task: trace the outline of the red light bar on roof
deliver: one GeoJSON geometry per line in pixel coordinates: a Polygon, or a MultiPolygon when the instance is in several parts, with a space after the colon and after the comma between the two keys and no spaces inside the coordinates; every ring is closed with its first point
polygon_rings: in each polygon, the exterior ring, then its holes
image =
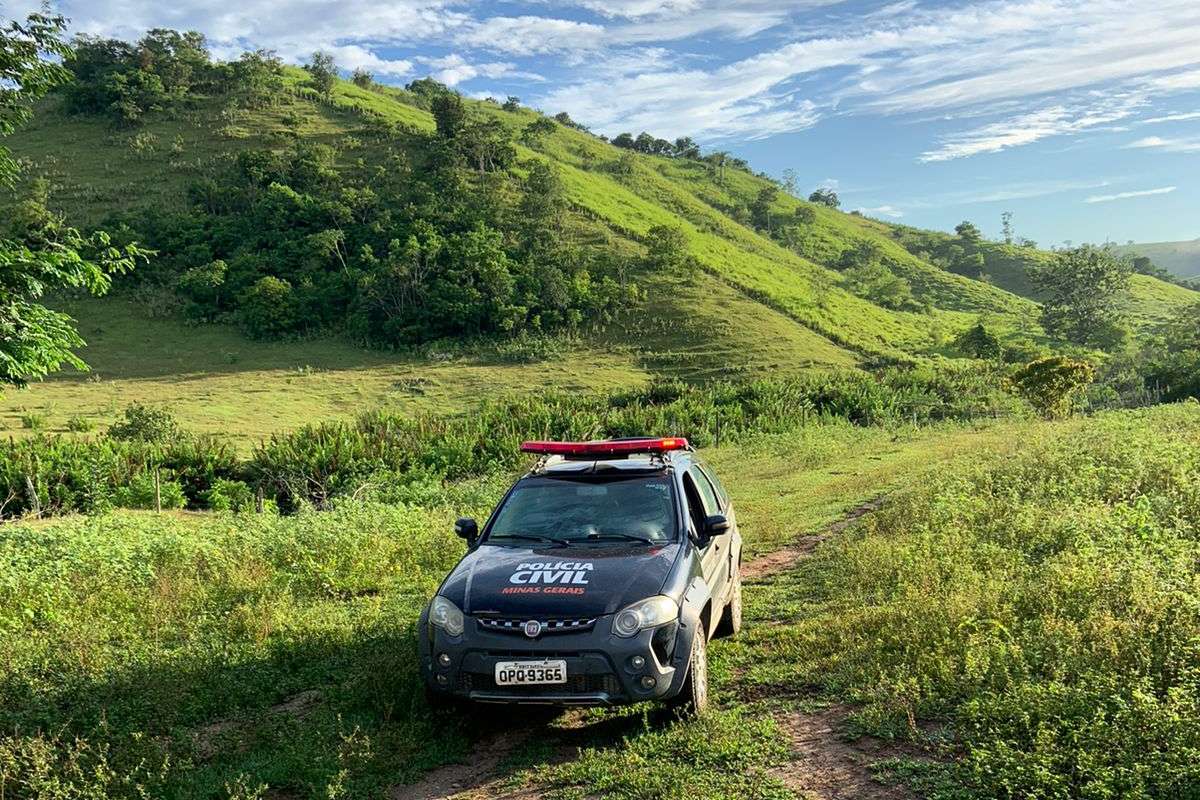
{"type": "Polygon", "coordinates": [[[622,455],[637,453],[657,453],[689,449],[688,439],[681,437],[667,437],[665,438],[651,438],[581,442],[541,441],[528,441],[523,443],[520,449],[524,452],[551,455],[596,457],[622,455]]]}

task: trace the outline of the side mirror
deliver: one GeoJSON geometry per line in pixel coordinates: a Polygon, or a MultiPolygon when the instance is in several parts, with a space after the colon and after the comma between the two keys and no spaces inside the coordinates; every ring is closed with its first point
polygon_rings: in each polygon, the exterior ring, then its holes
{"type": "Polygon", "coordinates": [[[454,528],[455,534],[466,540],[469,544],[473,545],[478,536],[478,526],[476,520],[464,517],[458,519],[455,523],[454,528]]]}
{"type": "Polygon", "coordinates": [[[707,517],[705,521],[706,532],[709,537],[719,536],[728,533],[731,527],[729,520],[724,514],[715,514],[707,517]]]}

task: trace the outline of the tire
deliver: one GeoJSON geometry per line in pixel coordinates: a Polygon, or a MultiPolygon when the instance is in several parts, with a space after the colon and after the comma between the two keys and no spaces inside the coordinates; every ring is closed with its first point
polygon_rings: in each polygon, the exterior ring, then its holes
{"type": "Polygon", "coordinates": [[[742,627],[742,583],[739,570],[735,575],[730,598],[723,611],[714,638],[723,638],[735,636],[739,633],[742,627]]]}
{"type": "Polygon", "coordinates": [[[687,673],[681,690],[669,703],[679,716],[689,718],[703,715],[709,706],[708,689],[707,641],[706,632],[702,624],[694,635],[687,673]]]}

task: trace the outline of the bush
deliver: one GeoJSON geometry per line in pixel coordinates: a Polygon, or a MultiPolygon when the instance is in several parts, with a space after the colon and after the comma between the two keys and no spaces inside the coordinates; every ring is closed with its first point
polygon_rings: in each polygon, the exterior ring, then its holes
{"type": "Polygon", "coordinates": [[[141,473],[133,477],[128,484],[117,488],[112,495],[112,503],[118,507],[134,509],[154,510],[159,507],[163,509],[181,509],[187,504],[181,484],[176,481],[169,480],[160,471],[157,483],[153,471],[141,473]]]}
{"type": "Polygon", "coordinates": [[[1048,418],[1063,417],[1070,413],[1074,399],[1095,379],[1095,369],[1087,362],[1073,360],[1064,356],[1052,356],[1031,362],[1016,372],[1012,378],[1013,385],[1027,398],[1032,405],[1048,418]]]}
{"type": "Polygon", "coordinates": [[[256,281],[241,297],[239,303],[240,320],[247,334],[255,338],[269,338],[276,337],[295,331],[298,323],[298,312],[291,284],[285,280],[270,276],[265,276],[256,281]]]}
{"type": "Polygon", "coordinates": [[[173,415],[168,410],[150,407],[139,403],[134,403],[125,409],[122,420],[112,425],[107,433],[111,439],[163,444],[177,437],[180,433],[179,426],[173,415]]]}
{"type": "Polygon", "coordinates": [[[212,510],[219,511],[247,512],[255,509],[254,491],[245,482],[218,478],[213,481],[210,489],[204,491],[201,495],[207,507],[212,510]]]}
{"type": "Polygon", "coordinates": [[[81,415],[73,415],[67,419],[67,429],[72,432],[83,433],[92,431],[95,426],[94,421],[81,415]]]}

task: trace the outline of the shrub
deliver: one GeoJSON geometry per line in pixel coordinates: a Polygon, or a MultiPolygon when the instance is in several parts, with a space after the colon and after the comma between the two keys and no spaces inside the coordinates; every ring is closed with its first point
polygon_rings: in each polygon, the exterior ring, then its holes
{"type": "Polygon", "coordinates": [[[255,507],[254,493],[250,486],[241,481],[218,478],[213,481],[210,489],[204,491],[201,496],[209,509],[217,511],[225,511],[244,512],[253,511],[255,507]]]}
{"type": "Polygon", "coordinates": [[[1061,417],[1069,414],[1074,400],[1095,378],[1095,369],[1087,362],[1073,360],[1064,356],[1052,356],[1031,362],[1014,374],[1012,378],[1013,385],[1029,400],[1032,405],[1048,418],[1061,417]]]}
{"type": "Polygon", "coordinates": [[[74,415],[67,419],[67,428],[69,431],[81,433],[93,431],[95,425],[94,421],[81,415],[74,415]]]}
{"type": "Polygon", "coordinates": [[[122,420],[112,425],[108,432],[109,437],[117,440],[136,441],[159,444],[165,443],[177,437],[180,432],[178,424],[173,415],[166,409],[154,408],[138,403],[134,403],[125,409],[122,420]]]}
{"type": "Polygon", "coordinates": [[[29,430],[41,430],[45,428],[48,421],[48,417],[45,413],[37,411],[23,410],[20,416],[22,427],[29,430]]]}
{"type": "Polygon", "coordinates": [[[256,281],[242,296],[239,301],[239,310],[241,323],[248,334],[256,338],[268,338],[280,336],[296,330],[298,319],[298,312],[291,284],[285,280],[271,276],[265,276],[256,281]]]}
{"type": "Polygon", "coordinates": [[[115,506],[133,509],[153,510],[159,507],[163,509],[182,509],[186,503],[182,485],[176,481],[167,479],[160,471],[157,483],[153,472],[143,472],[133,477],[128,484],[117,488],[112,494],[112,501],[115,506]]]}

